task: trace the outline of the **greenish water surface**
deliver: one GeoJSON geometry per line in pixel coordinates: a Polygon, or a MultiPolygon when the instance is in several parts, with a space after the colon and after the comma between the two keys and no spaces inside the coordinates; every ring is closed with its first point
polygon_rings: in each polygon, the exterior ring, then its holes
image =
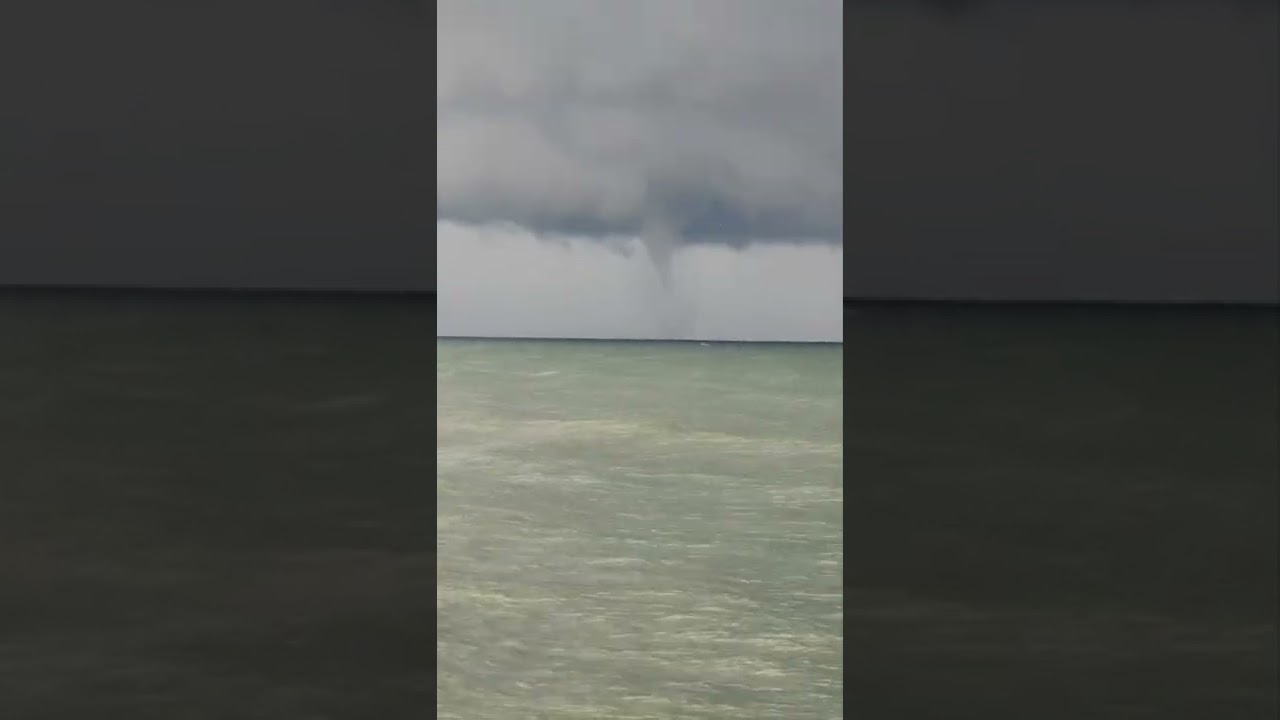
{"type": "Polygon", "coordinates": [[[681,343],[442,340],[437,344],[438,590],[438,716],[470,720],[533,718],[773,718],[829,720],[842,717],[841,482],[842,351],[839,345],[751,345],[681,343]]]}

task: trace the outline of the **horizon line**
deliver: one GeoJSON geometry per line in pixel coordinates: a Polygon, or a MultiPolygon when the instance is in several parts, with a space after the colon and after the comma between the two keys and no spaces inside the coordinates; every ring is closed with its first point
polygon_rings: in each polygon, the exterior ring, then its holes
{"type": "Polygon", "coordinates": [[[843,345],[843,339],[837,340],[753,340],[707,339],[659,338],[618,337],[549,337],[527,336],[490,336],[438,335],[437,340],[501,341],[542,342],[593,342],[610,343],[614,342],[702,344],[706,345],[717,344],[791,345],[843,345]]]}

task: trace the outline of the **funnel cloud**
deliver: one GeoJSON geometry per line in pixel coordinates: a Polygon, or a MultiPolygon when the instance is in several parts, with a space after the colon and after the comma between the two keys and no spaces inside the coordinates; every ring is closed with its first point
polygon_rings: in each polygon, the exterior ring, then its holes
{"type": "MultiPolygon", "coordinates": [[[[720,248],[701,258],[757,253],[762,246],[803,253],[805,247],[822,246],[839,261],[842,244],[842,4],[833,0],[701,0],[695,3],[672,0],[550,0],[533,4],[510,0],[444,0],[437,14],[437,219],[452,229],[468,227],[477,238],[497,224],[583,252],[593,243],[647,262],[655,287],[635,294],[633,301],[675,337],[698,327],[699,278],[680,269],[696,246],[720,248]]],[[[448,263],[461,262],[462,254],[447,255],[441,248],[438,268],[441,309],[450,303],[448,275],[471,273],[448,263]]]]}
{"type": "Polygon", "coordinates": [[[826,244],[791,245],[763,242],[744,251],[703,242],[685,247],[671,269],[668,288],[661,284],[637,239],[538,235],[512,224],[468,225],[445,222],[438,227],[438,334],[446,336],[672,339],[755,341],[839,341],[842,335],[840,248],[826,244]]]}

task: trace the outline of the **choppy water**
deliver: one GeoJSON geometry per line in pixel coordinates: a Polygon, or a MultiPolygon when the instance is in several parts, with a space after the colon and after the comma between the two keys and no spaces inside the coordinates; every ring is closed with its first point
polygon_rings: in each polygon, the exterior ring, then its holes
{"type": "Polygon", "coordinates": [[[444,340],[437,342],[438,442],[438,717],[471,720],[529,718],[837,718],[842,716],[841,347],[834,345],[787,346],[444,340]]]}

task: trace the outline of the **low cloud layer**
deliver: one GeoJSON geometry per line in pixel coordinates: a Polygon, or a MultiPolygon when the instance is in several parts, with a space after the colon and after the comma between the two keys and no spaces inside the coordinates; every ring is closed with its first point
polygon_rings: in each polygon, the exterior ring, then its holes
{"type": "Polygon", "coordinates": [[[445,222],[438,224],[438,334],[445,336],[515,337],[647,338],[752,341],[838,341],[842,338],[841,249],[831,245],[753,244],[742,251],[710,243],[681,249],[666,288],[638,239],[623,236],[585,237],[535,235],[514,225],[467,225],[445,222]]]}
{"type": "Polygon", "coordinates": [[[443,0],[437,11],[437,109],[438,215],[441,220],[472,223],[509,222],[531,230],[599,237],[620,234],[744,245],[759,241],[841,242],[842,113],[841,4],[832,0],[618,0],[606,3],[595,0],[443,0]]]}

